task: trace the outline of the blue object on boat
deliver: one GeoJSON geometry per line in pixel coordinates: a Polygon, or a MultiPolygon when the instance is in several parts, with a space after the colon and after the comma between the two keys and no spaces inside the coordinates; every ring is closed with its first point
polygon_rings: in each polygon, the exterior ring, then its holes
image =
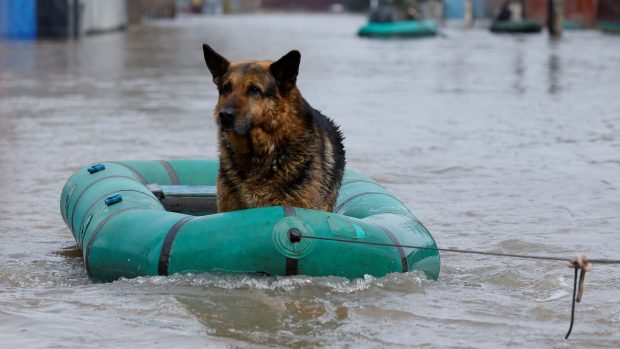
{"type": "Polygon", "coordinates": [[[95,164],[89,167],[88,167],[87,171],[91,174],[93,174],[103,170],[106,168],[104,164],[98,163],[99,164],[95,164]]]}
{"type": "Polygon", "coordinates": [[[108,206],[109,206],[113,205],[122,201],[122,196],[119,194],[115,194],[115,195],[107,197],[105,200],[105,204],[108,206]]]}

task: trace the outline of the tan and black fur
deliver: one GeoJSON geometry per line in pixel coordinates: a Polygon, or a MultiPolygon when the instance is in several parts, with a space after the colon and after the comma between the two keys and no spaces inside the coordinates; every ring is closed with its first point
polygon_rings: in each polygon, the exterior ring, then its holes
{"type": "Polygon", "coordinates": [[[343,145],[343,136],[334,122],[310,106],[302,96],[296,85],[301,54],[297,51],[291,51],[277,61],[254,61],[230,62],[205,44],[203,48],[205,60],[219,91],[219,97],[214,114],[218,127],[220,167],[217,180],[218,200],[218,211],[223,212],[265,206],[291,206],[332,211],[342,180],[345,164],[345,153],[343,145]]]}

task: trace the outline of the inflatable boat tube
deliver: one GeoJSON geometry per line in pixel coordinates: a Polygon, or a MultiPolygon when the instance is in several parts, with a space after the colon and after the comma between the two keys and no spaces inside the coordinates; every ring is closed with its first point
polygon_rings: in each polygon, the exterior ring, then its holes
{"type": "Polygon", "coordinates": [[[428,231],[402,202],[369,177],[347,170],[333,213],[290,207],[266,207],[217,214],[215,185],[219,162],[206,160],[174,160],[169,161],[127,161],[105,162],[82,168],[69,178],[62,191],[60,205],[62,216],[82,251],[88,273],[95,280],[106,282],[125,277],[211,272],[240,273],[257,273],[278,276],[300,274],[314,276],[334,275],[354,279],[368,274],[379,277],[394,272],[423,271],[429,279],[437,279],[440,268],[440,257],[438,251],[432,250],[365,244],[365,242],[436,248],[436,243],[428,231]]]}
{"type": "Polygon", "coordinates": [[[620,22],[600,21],[599,20],[598,27],[603,31],[609,33],[620,34],[620,22]]]}
{"type": "Polygon", "coordinates": [[[434,20],[407,20],[409,21],[385,22],[370,22],[362,27],[358,32],[358,35],[362,37],[375,37],[379,38],[400,37],[418,37],[435,36],[438,31],[438,23],[434,20]]]}
{"type": "Polygon", "coordinates": [[[490,31],[496,33],[538,33],[542,31],[542,26],[539,22],[531,20],[525,20],[521,21],[494,21],[490,28],[490,31]]]}

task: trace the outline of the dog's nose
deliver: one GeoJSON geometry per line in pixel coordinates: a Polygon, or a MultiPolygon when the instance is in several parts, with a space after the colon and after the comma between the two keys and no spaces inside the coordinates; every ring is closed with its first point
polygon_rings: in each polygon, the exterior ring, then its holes
{"type": "Polygon", "coordinates": [[[234,128],[235,116],[234,109],[230,107],[224,107],[219,113],[220,125],[221,131],[231,130],[234,128]]]}

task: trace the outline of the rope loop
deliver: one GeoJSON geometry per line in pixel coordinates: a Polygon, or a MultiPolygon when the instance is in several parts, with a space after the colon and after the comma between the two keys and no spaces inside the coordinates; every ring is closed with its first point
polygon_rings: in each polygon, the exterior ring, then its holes
{"type": "Polygon", "coordinates": [[[565,335],[565,339],[568,339],[571,333],[574,324],[575,304],[580,302],[583,296],[584,290],[584,284],[585,276],[586,272],[592,270],[592,263],[588,261],[586,255],[580,255],[570,261],[569,267],[574,269],[574,282],[572,302],[571,311],[571,319],[569,328],[567,334],[565,335]]]}
{"type": "Polygon", "coordinates": [[[581,269],[586,271],[590,271],[592,268],[592,263],[588,261],[587,257],[584,255],[579,255],[571,260],[569,267],[576,269],[581,269]]]}
{"type": "Polygon", "coordinates": [[[569,266],[576,270],[580,270],[578,292],[575,300],[578,304],[580,302],[583,296],[584,290],[584,284],[585,276],[586,272],[592,270],[592,263],[588,261],[586,255],[579,255],[571,261],[569,266]]]}

